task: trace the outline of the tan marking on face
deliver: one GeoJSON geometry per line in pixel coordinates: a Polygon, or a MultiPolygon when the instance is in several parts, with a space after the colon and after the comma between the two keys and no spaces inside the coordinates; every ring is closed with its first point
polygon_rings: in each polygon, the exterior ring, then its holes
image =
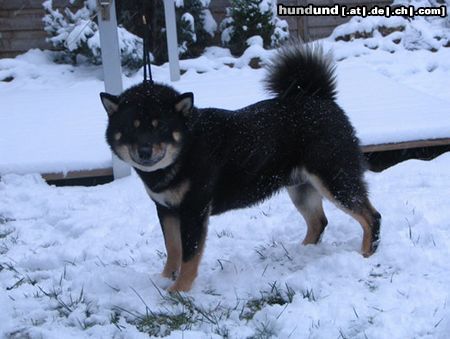
{"type": "Polygon", "coordinates": [[[162,224],[164,231],[164,235],[165,243],[167,254],[167,259],[162,275],[163,277],[175,280],[177,274],[181,264],[182,248],[181,240],[180,225],[179,218],[174,216],[168,216],[163,219],[162,224]]]}
{"type": "Polygon", "coordinates": [[[121,139],[122,135],[122,133],[120,132],[118,132],[114,134],[114,139],[117,141],[121,139]]]}
{"type": "Polygon", "coordinates": [[[164,151],[167,147],[168,146],[164,143],[160,143],[162,144],[153,144],[152,149],[152,153],[156,156],[164,152],[164,151]]]}
{"type": "Polygon", "coordinates": [[[134,120],[134,127],[137,128],[141,125],[141,124],[140,120],[134,120]]]}
{"type": "Polygon", "coordinates": [[[157,127],[159,123],[158,120],[154,119],[153,121],[152,119],[152,123],[153,127],[157,128],[155,127],[157,127]]]}
{"type": "Polygon", "coordinates": [[[177,142],[179,142],[181,139],[181,133],[178,131],[174,131],[172,134],[173,139],[177,142]]]}

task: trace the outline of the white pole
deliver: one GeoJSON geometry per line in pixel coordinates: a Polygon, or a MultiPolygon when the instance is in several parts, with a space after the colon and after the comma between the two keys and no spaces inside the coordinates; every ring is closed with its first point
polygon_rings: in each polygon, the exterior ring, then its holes
{"type": "MultiPolygon", "coordinates": [[[[120,55],[117,27],[117,21],[114,0],[109,0],[105,1],[97,0],[98,21],[99,25],[102,60],[104,77],[105,91],[110,94],[118,95],[123,91],[122,82],[121,60],[120,55]]],[[[112,153],[112,161],[114,178],[116,179],[131,175],[131,170],[130,166],[119,159],[112,153]]]]}
{"type": "Polygon", "coordinates": [[[178,81],[180,78],[180,71],[178,53],[177,31],[176,28],[175,5],[174,0],[164,0],[164,7],[166,28],[167,42],[169,60],[170,76],[171,81],[178,81]]]}

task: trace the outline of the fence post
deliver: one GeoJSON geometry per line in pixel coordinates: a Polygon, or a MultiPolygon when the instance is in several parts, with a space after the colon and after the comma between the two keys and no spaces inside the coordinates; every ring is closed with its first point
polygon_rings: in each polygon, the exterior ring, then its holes
{"type": "Polygon", "coordinates": [[[167,43],[169,59],[170,77],[171,81],[178,81],[180,78],[180,71],[178,53],[177,31],[176,28],[175,3],[173,0],[164,0],[164,7],[167,38],[167,43]]]}
{"type": "MultiPolygon", "coordinates": [[[[106,92],[114,95],[118,95],[123,91],[122,82],[122,77],[121,62],[119,44],[117,29],[117,21],[116,17],[115,4],[114,0],[97,0],[98,21],[99,25],[101,51],[104,77],[105,90],[106,92]]],[[[119,159],[112,153],[112,161],[114,178],[116,179],[131,175],[131,170],[130,166],[119,159]]]]}

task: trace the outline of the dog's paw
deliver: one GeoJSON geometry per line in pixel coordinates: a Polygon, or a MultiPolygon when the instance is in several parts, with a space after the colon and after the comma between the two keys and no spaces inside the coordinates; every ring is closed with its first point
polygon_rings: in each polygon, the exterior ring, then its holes
{"type": "Polygon", "coordinates": [[[380,241],[379,239],[373,242],[372,241],[370,248],[366,249],[366,251],[363,247],[361,251],[364,257],[367,258],[371,256],[377,251],[380,241]]]}
{"type": "Polygon", "coordinates": [[[169,279],[173,281],[175,281],[178,275],[178,271],[176,270],[166,269],[165,268],[161,274],[161,276],[164,278],[169,279]]]}
{"type": "Polygon", "coordinates": [[[166,290],[171,284],[173,284],[173,281],[169,279],[164,277],[160,274],[152,274],[151,279],[158,288],[166,290]]]}
{"type": "Polygon", "coordinates": [[[190,290],[193,284],[187,283],[183,283],[179,281],[177,281],[166,290],[170,293],[185,292],[191,291],[190,290]]]}

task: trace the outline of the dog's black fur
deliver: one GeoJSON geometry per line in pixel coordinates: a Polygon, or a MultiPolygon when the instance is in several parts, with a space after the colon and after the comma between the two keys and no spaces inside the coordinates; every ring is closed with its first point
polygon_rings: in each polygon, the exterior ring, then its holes
{"type": "MultiPolygon", "coordinates": [[[[102,92],[102,101],[110,116],[106,137],[112,151],[135,168],[156,205],[166,239],[166,245],[181,246],[181,251],[172,250],[173,256],[182,255],[181,273],[172,290],[188,290],[197,272],[183,274],[183,266],[201,254],[209,216],[252,205],[270,197],[286,186],[293,201],[306,220],[309,228],[305,243],[314,243],[318,241],[327,221],[322,209],[321,197],[325,196],[360,221],[364,229],[363,253],[368,256],[376,249],[381,215],[370,205],[363,177],[363,160],[355,132],[343,110],[335,102],[336,91],[334,69],[331,59],[317,46],[296,45],[282,48],[268,68],[266,87],[275,97],[235,111],[213,108],[199,109],[193,106],[193,93],[180,94],[169,86],[157,84],[151,85],[141,84],[127,90],[117,97],[102,92]],[[169,215],[175,222],[175,233],[167,234],[169,215]]],[[[177,272],[180,260],[171,258],[174,263],[168,269],[177,272]]]]}

